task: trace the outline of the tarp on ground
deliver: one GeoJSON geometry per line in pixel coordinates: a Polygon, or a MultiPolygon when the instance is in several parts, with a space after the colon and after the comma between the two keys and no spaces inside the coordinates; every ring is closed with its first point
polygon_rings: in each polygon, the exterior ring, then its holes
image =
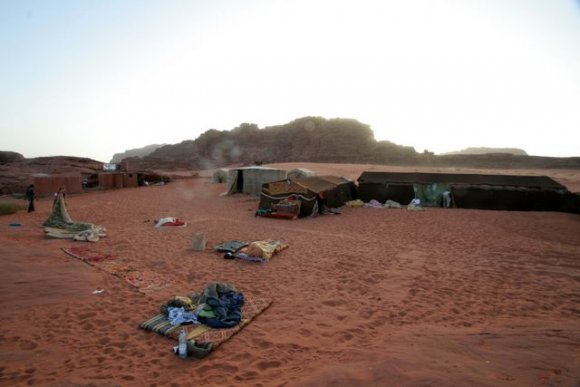
{"type": "Polygon", "coordinates": [[[226,182],[226,190],[225,194],[229,195],[237,193],[242,193],[252,195],[260,195],[263,184],[284,179],[286,179],[287,171],[273,168],[256,166],[252,167],[234,168],[228,170],[226,182]]]}

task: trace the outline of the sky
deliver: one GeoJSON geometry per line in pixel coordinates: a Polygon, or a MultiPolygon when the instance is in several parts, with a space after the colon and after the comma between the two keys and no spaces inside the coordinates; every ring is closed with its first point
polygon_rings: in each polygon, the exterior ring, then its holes
{"type": "Polygon", "coordinates": [[[15,151],[29,157],[62,155],[88,157],[107,163],[115,153],[152,144],[172,144],[194,139],[209,129],[230,130],[242,123],[256,123],[260,128],[287,123],[303,116],[356,119],[372,128],[376,139],[439,153],[475,146],[520,148],[533,155],[564,157],[580,156],[580,0],[420,0],[412,1],[322,0],[0,0],[0,150],[15,151]]]}

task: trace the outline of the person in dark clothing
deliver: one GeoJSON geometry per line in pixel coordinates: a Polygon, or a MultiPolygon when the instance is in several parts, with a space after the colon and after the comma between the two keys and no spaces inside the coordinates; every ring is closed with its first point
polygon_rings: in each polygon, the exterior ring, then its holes
{"type": "Polygon", "coordinates": [[[26,196],[29,203],[28,210],[29,213],[35,211],[34,204],[35,195],[34,188],[34,184],[30,184],[26,190],[26,196]]]}

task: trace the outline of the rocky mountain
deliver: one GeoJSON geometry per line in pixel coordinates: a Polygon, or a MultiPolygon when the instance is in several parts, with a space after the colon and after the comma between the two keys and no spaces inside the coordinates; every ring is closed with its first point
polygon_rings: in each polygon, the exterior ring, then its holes
{"type": "Polygon", "coordinates": [[[375,141],[373,132],[369,126],[352,119],[327,119],[319,117],[303,117],[283,125],[273,126],[260,129],[256,124],[244,123],[230,131],[208,130],[195,140],[187,140],[179,144],[163,146],[142,159],[130,158],[130,168],[153,168],[160,165],[166,168],[183,166],[194,169],[206,169],[235,164],[252,164],[256,162],[270,163],[295,161],[352,163],[385,162],[394,162],[406,159],[413,160],[418,155],[414,148],[397,145],[388,141],[375,141]]]}
{"type": "Polygon", "coordinates": [[[120,163],[123,159],[127,158],[136,157],[142,157],[147,156],[159,148],[167,144],[153,144],[140,148],[136,148],[124,151],[125,152],[114,154],[110,162],[111,163],[120,163]]]}
{"type": "Polygon", "coordinates": [[[492,154],[506,154],[527,156],[527,152],[521,149],[517,148],[501,148],[479,147],[469,147],[462,150],[450,152],[443,153],[440,155],[451,155],[462,154],[469,155],[492,154]]]}
{"type": "Polygon", "coordinates": [[[435,155],[431,152],[417,153],[414,148],[395,144],[388,141],[376,141],[370,126],[353,119],[327,119],[319,117],[303,117],[283,125],[260,128],[254,124],[244,123],[230,131],[221,131],[210,129],[194,140],[187,140],[177,144],[160,147],[149,155],[142,158],[127,158],[130,169],[208,169],[235,164],[242,165],[249,165],[257,163],[307,162],[356,163],[427,166],[459,166],[489,168],[580,168],[580,158],[563,158],[527,156],[523,150],[499,148],[470,148],[474,154],[459,154],[435,155]],[[484,149],[492,151],[492,153],[483,152],[484,149]]]}

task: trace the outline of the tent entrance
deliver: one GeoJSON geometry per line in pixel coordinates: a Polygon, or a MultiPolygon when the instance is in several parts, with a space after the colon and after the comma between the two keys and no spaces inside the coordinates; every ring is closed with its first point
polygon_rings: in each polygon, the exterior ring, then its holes
{"type": "Polygon", "coordinates": [[[448,184],[434,183],[432,184],[413,184],[414,193],[416,198],[419,198],[423,206],[439,207],[443,206],[443,192],[450,192],[450,187],[448,184]]]}
{"type": "Polygon", "coordinates": [[[244,182],[244,175],[242,170],[238,170],[236,182],[236,191],[234,192],[243,192],[244,182]]]}

